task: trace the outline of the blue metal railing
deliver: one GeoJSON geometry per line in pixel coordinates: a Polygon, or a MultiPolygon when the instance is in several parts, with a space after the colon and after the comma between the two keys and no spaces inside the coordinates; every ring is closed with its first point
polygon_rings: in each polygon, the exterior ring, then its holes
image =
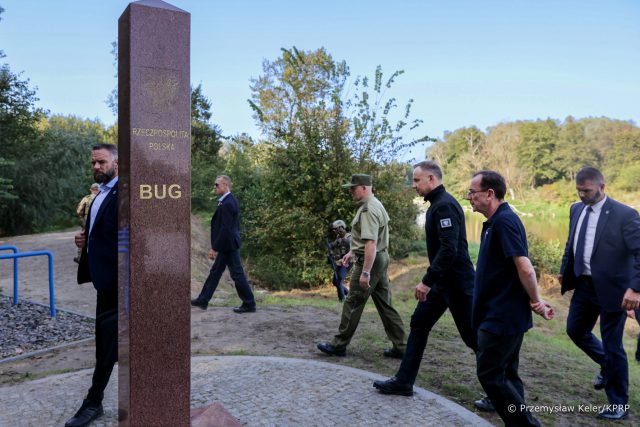
{"type": "Polygon", "coordinates": [[[51,317],[55,317],[56,312],[54,298],[54,285],[53,262],[53,254],[49,251],[44,250],[40,251],[19,252],[18,248],[14,246],[9,245],[5,246],[0,246],[0,250],[11,250],[15,253],[6,255],[0,255],[0,260],[7,259],[14,259],[14,279],[13,300],[13,304],[17,305],[19,300],[18,283],[18,278],[19,272],[17,259],[20,258],[40,256],[46,255],[48,257],[49,277],[50,310],[51,317]]]}
{"type": "MultiPolygon", "coordinates": [[[[16,305],[18,301],[18,259],[14,257],[13,266],[13,305],[16,305]]],[[[11,245],[7,245],[3,246],[0,246],[0,251],[5,250],[11,250],[15,253],[19,253],[19,249],[15,246],[11,245]]]]}

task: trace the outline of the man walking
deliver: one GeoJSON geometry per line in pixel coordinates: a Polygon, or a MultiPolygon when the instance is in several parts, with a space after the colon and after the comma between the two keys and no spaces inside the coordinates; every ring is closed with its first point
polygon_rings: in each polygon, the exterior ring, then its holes
{"type": "Polygon", "coordinates": [[[91,161],[95,182],[100,184],[100,191],[94,199],[91,205],[85,229],[75,236],[75,245],[82,249],[78,270],[77,283],[92,282],[97,292],[95,331],[96,360],[91,387],[80,408],[74,416],[66,422],[65,427],[85,427],[104,413],[102,404],[104,393],[117,358],[118,310],[118,267],[117,238],[118,204],[117,188],[118,176],[118,153],[116,145],[100,144],[93,147],[91,161]]]}
{"type": "Polygon", "coordinates": [[[329,249],[328,261],[331,265],[334,273],[332,279],[332,284],[336,287],[339,300],[342,302],[349,291],[344,284],[353,264],[342,265],[342,258],[349,252],[352,238],[351,233],[346,232],[346,225],[343,220],[339,219],[332,223],[331,230],[335,238],[332,242],[327,241],[328,251],[329,249]]]}
{"type": "Polygon", "coordinates": [[[371,296],[382,321],[387,335],[394,347],[383,351],[384,356],[398,358],[403,356],[405,348],[403,324],[401,317],[392,305],[388,274],[389,257],[388,252],[389,232],[388,227],[389,217],[382,203],[372,193],[372,177],[364,174],[353,174],[350,182],[342,186],[348,187],[352,197],[360,206],[351,224],[352,241],[350,251],[342,258],[342,264],[347,266],[353,258],[354,264],[350,281],[349,292],[343,305],[341,321],[338,332],[331,343],[323,342],[318,344],[317,348],[324,353],[337,356],[345,356],[347,346],[350,342],[356,330],[367,300],[371,296]]]}
{"type": "Polygon", "coordinates": [[[538,294],[536,274],[528,257],[527,237],[522,222],[505,201],[506,185],[504,178],[495,171],[480,171],[474,175],[466,196],[474,211],[480,212],[488,219],[483,225],[477,264],[472,307],[472,321],[478,335],[478,349],[476,354],[478,378],[489,399],[507,426],[540,426],[539,422],[525,409],[524,386],[518,374],[519,354],[525,332],[532,327],[531,309],[548,320],[553,317],[553,309],[538,294]]]}
{"type": "Polygon", "coordinates": [[[448,308],[452,315],[461,337],[467,346],[475,352],[477,348],[476,334],[471,325],[471,313],[474,273],[473,265],[469,257],[464,215],[462,208],[453,196],[447,193],[443,184],[441,168],[433,161],[423,161],[413,167],[413,187],[420,196],[430,203],[425,222],[426,242],[429,260],[429,266],[421,281],[415,288],[415,295],[418,303],[412,316],[406,352],[395,376],[385,381],[375,381],[374,386],[384,394],[413,395],[413,387],[427,343],[429,332],[448,308]]]}
{"type": "Polygon", "coordinates": [[[214,185],[214,192],[219,197],[218,206],[211,220],[211,248],[208,252],[208,259],[215,260],[198,298],[191,300],[191,305],[206,310],[224,271],[228,266],[231,277],[234,281],[237,293],[243,303],[232,310],[237,313],[256,312],[256,301],[241,264],[239,249],[241,244],[240,235],[240,225],[239,204],[231,192],[231,179],[227,176],[221,175],[216,178],[214,185]]]}
{"type": "Polygon", "coordinates": [[[627,310],[636,310],[640,303],[640,218],[635,210],[606,196],[604,177],[598,169],[587,167],[580,170],[576,176],[576,188],[581,201],[572,205],[570,211],[570,228],[560,271],[561,293],[574,289],[567,320],[567,333],[576,345],[601,367],[593,387],[598,390],[604,388],[610,405],[598,413],[601,418],[612,420],[624,419],[628,413],[628,363],[622,340],[627,310]],[[599,316],[602,342],[591,333],[599,316]]]}

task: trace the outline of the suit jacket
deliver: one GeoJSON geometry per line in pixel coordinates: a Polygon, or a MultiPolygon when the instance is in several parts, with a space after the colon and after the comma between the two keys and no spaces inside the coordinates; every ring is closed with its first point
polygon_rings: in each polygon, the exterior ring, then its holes
{"type": "MultiPolygon", "coordinates": [[[[608,197],[604,204],[597,224],[590,264],[593,283],[599,302],[605,311],[620,311],[624,293],[630,288],[640,292],[640,218],[635,210],[608,197]]],[[[573,269],[574,257],[573,245],[579,216],[586,206],[582,201],[572,205],[570,211],[570,225],[569,234],[562,261],[560,273],[563,277],[561,293],[575,289],[577,282],[573,269]]]]}
{"type": "Polygon", "coordinates": [[[83,248],[78,269],[77,279],[79,283],[92,282],[98,292],[112,292],[117,291],[118,281],[118,237],[117,233],[118,227],[118,185],[117,182],[104,199],[96,216],[95,223],[91,229],[90,215],[87,220],[86,229],[91,231],[87,238],[87,243],[90,249],[87,253],[87,245],[83,248]]]}
{"type": "Polygon", "coordinates": [[[233,194],[229,193],[219,204],[211,220],[211,248],[218,252],[224,252],[238,250],[241,244],[240,235],[240,225],[239,204],[233,194]]]}

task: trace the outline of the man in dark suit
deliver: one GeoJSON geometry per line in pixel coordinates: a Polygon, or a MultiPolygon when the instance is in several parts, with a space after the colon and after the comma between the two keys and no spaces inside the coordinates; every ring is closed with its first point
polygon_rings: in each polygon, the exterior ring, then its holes
{"type": "Polygon", "coordinates": [[[606,196],[604,177],[600,171],[590,166],[580,170],[576,176],[576,188],[581,201],[572,205],[570,211],[570,229],[560,272],[561,291],[574,290],[567,321],[567,333],[577,346],[602,368],[593,388],[605,390],[610,405],[598,413],[601,418],[616,420],[627,416],[628,392],[628,364],[622,341],[626,311],[638,308],[640,304],[640,218],[635,210],[606,196]],[[591,333],[599,316],[602,342],[591,333]]]}
{"type": "Polygon", "coordinates": [[[230,191],[231,181],[228,176],[222,175],[216,178],[214,186],[215,195],[219,196],[218,206],[211,220],[211,248],[208,253],[208,258],[214,260],[210,273],[198,297],[191,301],[191,305],[198,307],[205,310],[217,287],[224,270],[228,267],[231,277],[234,281],[237,292],[242,301],[241,305],[232,309],[237,313],[256,312],[256,301],[243,269],[240,258],[239,249],[241,244],[240,237],[240,226],[239,205],[236,199],[230,191]]]}
{"type": "Polygon", "coordinates": [[[78,283],[92,282],[97,292],[95,333],[96,349],[96,360],[91,387],[80,408],[74,416],[66,422],[65,427],[84,427],[103,414],[102,400],[114,365],[117,360],[118,306],[117,226],[118,216],[118,198],[117,193],[118,171],[118,153],[116,145],[100,144],[93,147],[91,161],[95,182],[100,183],[100,191],[94,199],[91,205],[85,229],[75,236],[75,244],[82,249],[77,276],[78,283]]]}

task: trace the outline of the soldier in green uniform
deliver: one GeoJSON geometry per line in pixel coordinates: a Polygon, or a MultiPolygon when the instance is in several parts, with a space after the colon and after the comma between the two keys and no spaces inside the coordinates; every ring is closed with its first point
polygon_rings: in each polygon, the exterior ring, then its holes
{"type": "MultiPolygon", "coordinates": [[[[93,183],[90,187],[90,194],[83,197],[77,206],[76,211],[82,230],[84,231],[91,204],[94,199],[99,191],[100,187],[98,183],[93,183]]],[[[76,257],[74,258],[74,262],[79,263],[80,258],[82,250],[81,248],[78,248],[78,252],[76,257]]]]}
{"type": "Polygon", "coordinates": [[[406,346],[404,327],[401,317],[392,305],[388,274],[389,257],[388,253],[389,231],[389,217],[383,205],[372,193],[372,176],[361,174],[353,174],[350,182],[342,187],[348,187],[352,197],[360,206],[351,224],[352,240],[350,250],[342,259],[342,264],[347,264],[353,259],[354,265],[350,281],[349,293],[344,303],[339,329],[332,342],[322,342],[317,345],[319,350],[329,355],[345,356],[347,347],[356,330],[367,300],[371,296],[382,321],[386,334],[393,344],[392,348],[384,350],[384,357],[402,358],[406,346]]]}

